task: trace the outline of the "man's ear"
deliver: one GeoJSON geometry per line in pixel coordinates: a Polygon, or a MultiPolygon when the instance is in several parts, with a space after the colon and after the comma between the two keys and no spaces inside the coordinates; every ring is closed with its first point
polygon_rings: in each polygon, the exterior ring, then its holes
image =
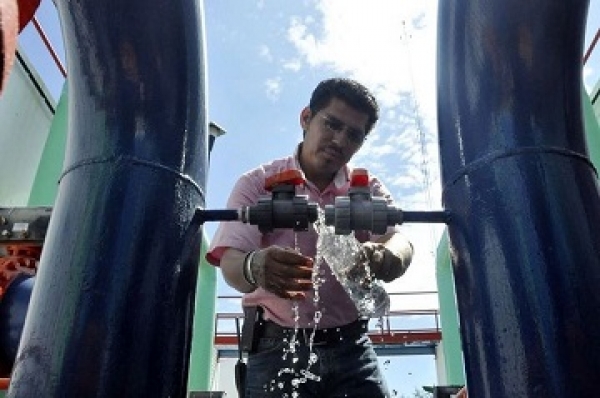
{"type": "Polygon", "coordinates": [[[301,111],[300,116],[300,124],[303,130],[306,131],[310,122],[312,114],[310,108],[306,107],[301,111]]]}

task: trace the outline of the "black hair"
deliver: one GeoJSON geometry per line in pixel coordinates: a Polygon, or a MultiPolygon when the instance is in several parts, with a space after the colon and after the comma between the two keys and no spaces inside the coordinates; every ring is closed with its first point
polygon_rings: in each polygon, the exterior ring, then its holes
{"type": "Polygon", "coordinates": [[[346,78],[332,78],[320,82],[314,90],[310,98],[309,107],[313,115],[329,105],[330,101],[334,98],[338,98],[357,110],[368,114],[368,119],[366,129],[366,133],[370,132],[372,128],[379,118],[379,107],[374,96],[366,87],[354,80],[346,78]]]}

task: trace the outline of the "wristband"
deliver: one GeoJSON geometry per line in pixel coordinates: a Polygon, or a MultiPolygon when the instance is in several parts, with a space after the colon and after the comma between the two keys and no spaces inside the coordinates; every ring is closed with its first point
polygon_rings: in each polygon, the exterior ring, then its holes
{"type": "Polygon", "coordinates": [[[256,251],[251,251],[246,254],[246,255],[244,259],[243,266],[243,274],[244,278],[248,283],[254,287],[258,287],[257,281],[256,280],[252,272],[251,266],[252,262],[254,256],[256,251]]]}

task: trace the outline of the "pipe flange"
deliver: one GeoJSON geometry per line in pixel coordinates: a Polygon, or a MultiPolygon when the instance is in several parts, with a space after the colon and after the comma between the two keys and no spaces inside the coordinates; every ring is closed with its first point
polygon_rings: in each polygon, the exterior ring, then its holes
{"type": "Polygon", "coordinates": [[[372,223],[371,230],[373,234],[382,235],[386,233],[388,225],[388,206],[386,201],[382,198],[372,198],[372,223]]]}
{"type": "Polygon", "coordinates": [[[257,225],[260,231],[264,233],[273,231],[273,218],[272,201],[270,197],[260,197],[256,205],[248,208],[248,217],[249,223],[253,225],[257,225]]]}
{"type": "Polygon", "coordinates": [[[309,223],[308,216],[308,201],[306,196],[294,196],[292,205],[293,217],[293,229],[296,231],[304,231],[308,230],[309,223]]]}
{"type": "Polygon", "coordinates": [[[335,200],[335,221],[334,219],[335,232],[336,234],[347,235],[352,232],[352,225],[351,208],[352,204],[349,197],[337,197],[335,200]]]}

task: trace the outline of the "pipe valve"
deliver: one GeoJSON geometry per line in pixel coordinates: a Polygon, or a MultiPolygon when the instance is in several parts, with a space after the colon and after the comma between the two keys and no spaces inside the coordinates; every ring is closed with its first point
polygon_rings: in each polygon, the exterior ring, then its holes
{"type": "Polygon", "coordinates": [[[325,205],[325,224],[334,226],[336,234],[346,235],[355,230],[367,230],[377,234],[383,234],[387,230],[389,214],[391,210],[384,198],[372,197],[369,185],[369,176],[366,169],[354,169],[351,175],[351,181],[348,196],[339,196],[335,198],[334,205],[325,205]]]}
{"type": "Polygon", "coordinates": [[[325,225],[334,226],[336,234],[346,235],[356,230],[366,230],[376,234],[385,234],[388,227],[405,222],[426,222],[430,223],[437,222],[447,223],[449,218],[447,211],[420,211],[404,212],[400,209],[388,204],[385,198],[379,197],[372,197],[369,184],[369,177],[367,169],[354,169],[351,175],[351,181],[348,196],[340,196],[335,198],[334,205],[325,205],[325,225]]]}
{"type": "MultiPolygon", "coordinates": [[[[298,170],[288,170],[266,179],[265,188],[272,194],[260,197],[256,205],[243,207],[238,209],[212,210],[197,209],[191,225],[198,228],[207,221],[239,221],[258,226],[259,230],[264,233],[277,229],[289,228],[299,231],[307,230],[310,223],[314,223],[318,217],[318,205],[309,201],[307,195],[296,195],[295,187],[305,182],[303,173],[298,170]]],[[[351,176],[351,185],[347,196],[337,196],[333,205],[325,205],[325,225],[335,226],[335,233],[345,235],[355,230],[365,230],[377,234],[384,234],[388,227],[406,222],[441,223],[448,223],[451,217],[447,211],[404,211],[389,204],[385,198],[371,196],[368,172],[364,169],[355,169],[351,176]]]]}
{"type": "Polygon", "coordinates": [[[309,223],[316,222],[318,215],[318,207],[316,203],[309,203],[307,195],[296,195],[295,189],[297,185],[304,184],[305,180],[302,171],[293,169],[284,171],[269,178],[265,181],[265,189],[271,192],[271,195],[261,197],[256,205],[245,207],[241,210],[241,221],[258,226],[259,230],[264,233],[272,231],[275,228],[291,228],[297,231],[303,231],[308,229],[309,223]]]}

